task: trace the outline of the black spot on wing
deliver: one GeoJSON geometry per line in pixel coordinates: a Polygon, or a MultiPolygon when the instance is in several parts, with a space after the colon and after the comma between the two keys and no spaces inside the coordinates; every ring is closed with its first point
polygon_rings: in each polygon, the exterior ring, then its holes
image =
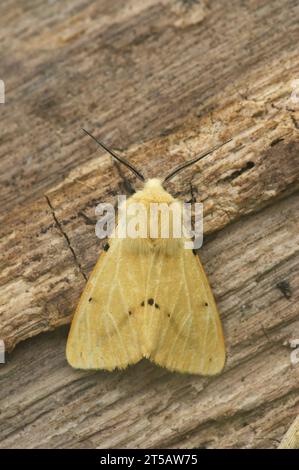
{"type": "MultiPolygon", "coordinates": [[[[148,305],[153,306],[157,309],[160,309],[160,305],[158,303],[157,304],[153,298],[149,298],[147,301],[148,305]]],[[[140,305],[142,306],[140,307],[144,307],[145,303],[145,301],[142,301],[140,305]]]]}

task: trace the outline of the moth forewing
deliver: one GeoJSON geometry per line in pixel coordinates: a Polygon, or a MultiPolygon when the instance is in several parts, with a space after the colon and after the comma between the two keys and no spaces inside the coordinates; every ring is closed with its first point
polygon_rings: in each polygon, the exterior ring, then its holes
{"type": "Polygon", "coordinates": [[[67,345],[67,359],[73,367],[111,370],[124,367],[137,362],[144,356],[164,367],[181,372],[208,375],[219,373],[223,368],[225,361],[225,350],[222,329],[216,305],[207,279],[198,257],[183,245],[186,240],[183,236],[177,236],[178,226],[174,227],[173,222],[178,215],[181,229],[183,211],[181,203],[177,201],[163,188],[160,180],[153,179],[146,182],[143,189],[134,194],[127,202],[125,207],[126,237],[111,237],[109,241],[110,247],[107,253],[102,254],[85,288],[74,317],[67,345]],[[153,203],[169,207],[174,204],[176,212],[170,211],[168,219],[163,218],[162,212],[151,216],[151,207],[153,203]],[[141,204],[142,208],[139,219],[131,210],[134,204],[141,204]],[[138,234],[137,225],[143,225],[143,230],[138,234]],[[157,224],[156,228],[151,226],[153,219],[157,224]],[[152,236],[155,228],[157,237],[152,236]],[[132,230],[133,236],[127,232],[132,230]],[[163,236],[167,230],[168,236],[163,236]]]}

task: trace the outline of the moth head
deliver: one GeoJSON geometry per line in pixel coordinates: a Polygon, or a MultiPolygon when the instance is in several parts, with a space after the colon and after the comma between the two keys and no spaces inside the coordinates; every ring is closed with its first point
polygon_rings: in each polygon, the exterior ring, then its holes
{"type": "Polygon", "coordinates": [[[143,189],[141,191],[137,191],[132,197],[133,202],[138,200],[145,202],[162,202],[169,203],[173,202],[173,198],[163,187],[163,183],[161,179],[157,178],[153,178],[145,181],[143,189]]]}

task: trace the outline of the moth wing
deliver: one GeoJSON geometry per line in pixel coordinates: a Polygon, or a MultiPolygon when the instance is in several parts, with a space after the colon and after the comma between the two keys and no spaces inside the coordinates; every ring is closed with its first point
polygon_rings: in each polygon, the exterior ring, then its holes
{"type": "Polygon", "coordinates": [[[137,363],[142,357],[140,335],[141,327],[139,311],[141,302],[144,296],[145,276],[143,272],[144,267],[141,256],[131,251],[124,253],[122,239],[113,239],[107,252],[102,253],[89,279],[81,298],[73,319],[67,343],[66,353],[68,362],[72,367],[82,369],[103,369],[112,370],[116,368],[124,368],[129,364],[137,363]]]}
{"type": "Polygon", "coordinates": [[[214,298],[205,273],[198,256],[194,255],[192,251],[181,246],[174,255],[168,255],[162,251],[154,256],[147,291],[147,297],[154,300],[153,305],[147,305],[147,314],[144,318],[144,334],[147,338],[148,352],[147,356],[156,363],[171,370],[188,373],[207,375],[213,375],[218,373],[223,369],[225,361],[225,348],[222,328],[214,298]]]}

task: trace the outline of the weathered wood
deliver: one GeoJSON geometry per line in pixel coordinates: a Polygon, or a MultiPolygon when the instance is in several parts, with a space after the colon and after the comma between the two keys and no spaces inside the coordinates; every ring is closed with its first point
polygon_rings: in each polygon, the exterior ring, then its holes
{"type": "Polygon", "coordinates": [[[225,228],[206,243],[202,254],[221,312],[228,351],[228,360],[224,373],[212,379],[170,373],[145,361],[122,372],[81,372],[70,369],[65,360],[65,344],[67,329],[61,329],[55,334],[41,336],[18,347],[7,364],[0,372],[1,382],[0,399],[5,405],[1,410],[0,447],[203,447],[276,447],[288,424],[299,411],[298,380],[298,367],[291,365],[289,341],[299,336],[298,307],[299,262],[297,221],[299,213],[299,196],[295,195],[259,213],[225,228]],[[290,298],[286,297],[277,286],[283,280],[288,282],[292,293],[290,298]]]}
{"type": "Polygon", "coordinates": [[[291,97],[293,79],[299,78],[298,42],[299,38],[299,4],[290,0],[231,2],[201,2],[158,0],[115,2],[81,2],[13,2],[0,4],[1,75],[6,84],[6,105],[0,104],[1,135],[0,140],[1,171],[0,182],[1,212],[0,337],[10,351],[24,339],[0,371],[1,389],[0,446],[25,447],[165,446],[178,447],[274,447],[298,412],[298,368],[290,364],[289,340],[299,338],[298,309],[298,259],[299,105],[291,97]],[[83,125],[123,153],[148,176],[164,175],[177,164],[218,143],[233,140],[207,158],[178,176],[167,188],[184,201],[194,196],[204,203],[206,242],[200,254],[211,280],[223,319],[229,356],[224,374],[212,380],[170,374],[145,362],[127,371],[110,374],[73,372],[64,360],[66,328],[28,340],[34,336],[68,323],[102,244],[94,235],[94,208],[99,201],[115,202],[116,194],[128,192],[130,184],[138,187],[138,183],[104,154],[79,130],[83,125]]]}

